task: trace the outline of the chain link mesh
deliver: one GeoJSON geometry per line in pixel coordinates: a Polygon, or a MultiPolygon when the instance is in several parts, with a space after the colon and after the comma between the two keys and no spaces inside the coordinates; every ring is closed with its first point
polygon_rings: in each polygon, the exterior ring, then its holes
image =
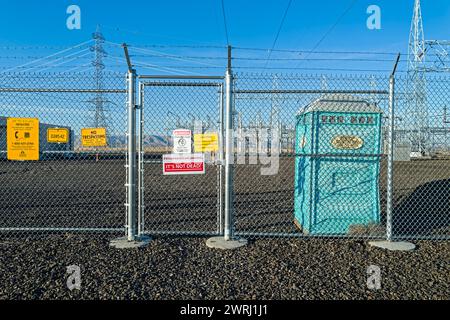
{"type": "Polygon", "coordinates": [[[395,101],[396,105],[395,118],[395,142],[397,159],[394,163],[393,183],[394,187],[393,202],[393,237],[404,239],[428,238],[435,239],[450,239],[450,122],[448,118],[447,107],[450,103],[450,95],[449,91],[450,79],[446,77],[429,75],[426,79],[421,79],[421,90],[417,89],[417,80],[406,77],[401,77],[396,80],[396,86],[395,101]]]}
{"type": "MultiPolygon", "coordinates": [[[[389,131],[389,76],[236,74],[233,87],[234,123],[233,230],[235,235],[249,238],[261,236],[316,236],[374,238],[386,239],[388,211],[387,204],[389,131]]],[[[42,233],[60,231],[123,231],[125,222],[126,138],[127,123],[125,78],[124,74],[104,74],[102,90],[96,90],[95,78],[90,74],[8,74],[0,79],[0,181],[2,188],[0,199],[0,229],[2,233],[42,233]],[[40,161],[7,161],[6,122],[8,118],[38,118],[40,125],[40,161]],[[81,142],[81,128],[106,128],[108,142],[106,147],[84,147],[81,142]],[[50,143],[45,139],[47,128],[68,128],[71,139],[66,143],[50,143]]],[[[141,179],[139,230],[151,234],[190,234],[205,235],[222,234],[224,181],[221,152],[223,145],[224,88],[221,81],[183,81],[165,80],[142,82],[143,146],[139,159],[142,163],[136,179],[141,179]],[[217,133],[220,141],[219,151],[206,154],[205,175],[163,175],[162,156],[173,152],[172,130],[184,128],[196,133],[217,133]]],[[[426,77],[422,91],[415,90],[418,84],[406,76],[396,77],[394,101],[392,208],[392,239],[448,239],[450,235],[450,119],[447,109],[450,99],[448,78],[426,77]]]]}
{"type": "Polygon", "coordinates": [[[68,73],[54,74],[5,74],[0,79],[0,182],[2,190],[0,198],[0,231],[4,234],[11,232],[28,234],[60,231],[105,231],[124,231],[125,175],[124,171],[126,142],[125,78],[123,74],[105,74],[103,78],[103,86],[99,89],[92,74],[72,74],[68,73]],[[7,161],[6,121],[10,118],[37,118],[39,122],[39,161],[7,161]],[[81,144],[81,128],[106,128],[107,138],[107,147],[86,147],[81,144]],[[66,143],[51,143],[47,141],[47,132],[48,128],[67,128],[70,137],[66,143]]]}
{"type": "MultiPolygon", "coordinates": [[[[156,234],[217,234],[220,230],[220,213],[221,209],[220,182],[220,166],[217,161],[219,156],[217,152],[208,153],[205,162],[205,174],[197,175],[163,175],[162,155],[173,153],[173,145],[172,132],[176,129],[187,129],[191,131],[193,140],[195,134],[208,133],[220,133],[220,114],[223,89],[221,83],[193,81],[185,82],[156,81],[144,83],[143,102],[144,122],[143,126],[144,200],[143,228],[145,233],[156,234]]],[[[194,140],[191,148],[195,153],[194,140]]]]}
{"type": "MultiPolygon", "coordinates": [[[[235,234],[244,237],[266,236],[324,236],[378,238],[386,238],[386,211],[389,98],[389,77],[377,76],[310,75],[240,74],[235,77],[234,89],[236,146],[237,152],[246,155],[235,166],[234,190],[235,234]]],[[[410,111],[412,103],[406,104],[407,97],[412,100],[407,78],[400,78],[395,98],[396,108],[396,123],[394,138],[392,234],[394,238],[449,238],[449,154],[448,124],[443,123],[444,111],[448,98],[446,81],[428,81],[427,113],[420,111],[433,126],[422,127],[421,136],[427,151],[421,156],[410,160],[410,152],[417,148],[417,131],[408,132],[406,123],[416,122],[411,128],[417,128],[416,113],[410,111]]]]}

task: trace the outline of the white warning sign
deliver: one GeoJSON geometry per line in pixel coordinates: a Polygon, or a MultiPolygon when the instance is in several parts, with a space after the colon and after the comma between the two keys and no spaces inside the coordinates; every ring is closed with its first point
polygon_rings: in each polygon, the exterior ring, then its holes
{"type": "Polygon", "coordinates": [[[173,139],[173,153],[180,154],[184,154],[191,153],[191,130],[187,129],[177,129],[172,132],[173,139]]]}

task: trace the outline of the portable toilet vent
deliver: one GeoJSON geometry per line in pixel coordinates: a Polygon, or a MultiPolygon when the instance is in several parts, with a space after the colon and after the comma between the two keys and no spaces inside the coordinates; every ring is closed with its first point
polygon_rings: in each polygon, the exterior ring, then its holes
{"type": "Polygon", "coordinates": [[[296,121],[295,198],[295,223],[305,234],[324,235],[336,235],[348,233],[351,226],[367,226],[380,223],[380,211],[378,183],[380,168],[381,146],[381,132],[382,110],[373,104],[351,95],[341,94],[329,94],[321,97],[304,108],[297,114],[296,121]]]}

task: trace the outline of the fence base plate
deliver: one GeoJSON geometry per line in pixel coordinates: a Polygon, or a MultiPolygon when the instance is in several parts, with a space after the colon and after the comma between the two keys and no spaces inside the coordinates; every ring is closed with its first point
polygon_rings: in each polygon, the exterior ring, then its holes
{"type": "Polygon", "coordinates": [[[110,242],[110,246],[119,249],[124,249],[141,248],[146,246],[150,243],[151,239],[150,237],[146,236],[142,236],[133,241],[128,241],[127,237],[123,237],[111,240],[110,242]]]}
{"type": "Polygon", "coordinates": [[[413,243],[407,242],[402,242],[382,241],[375,241],[373,242],[369,242],[369,245],[372,246],[393,251],[410,251],[415,249],[415,245],[413,243]]]}
{"type": "Polygon", "coordinates": [[[248,243],[246,239],[237,238],[230,240],[226,240],[221,236],[217,236],[219,237],[214,237],[210,238],[206,241],[206,245],[210,248],[215,248],[225,250],[229,250],[236,249],[240,247],[244,246],[248,243]]]}

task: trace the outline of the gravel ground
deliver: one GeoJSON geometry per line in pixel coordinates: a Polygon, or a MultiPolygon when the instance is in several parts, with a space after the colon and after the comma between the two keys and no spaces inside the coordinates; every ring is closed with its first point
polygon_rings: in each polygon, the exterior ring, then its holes
{"type": "Polygon", "coordinates": [[[90,240],[79,236],[57,236],[45,240],[12,240],[0,242],[0,299],[450,299],[450,248],[448,242],[419,241],[417,250],[410,252],[391,252],[369,247],[365,241],[313,239],[259,239],[236,251],[223,251],[206,248],[205,238],[155,238],[148,247],[141,249],[121,250],[109,248],[107,239],[90,240]],[[66,267],[74,264],[80,266],[82,279],[81,289],[71,291],[66,288],[66,267]],[[381,290],[367,290],[367,269],[368,265],[378,265],[382,270],[381,290]]]}

